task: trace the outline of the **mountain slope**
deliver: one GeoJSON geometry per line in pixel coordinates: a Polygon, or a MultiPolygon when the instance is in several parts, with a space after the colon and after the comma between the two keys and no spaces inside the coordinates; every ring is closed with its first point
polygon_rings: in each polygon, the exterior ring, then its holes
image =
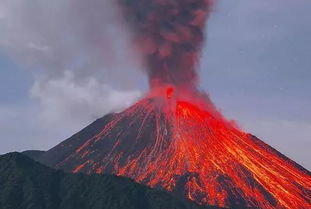
{"type": "Polygon", "coordinates": [[[72,172],[95,173],[107,173],[125,176],[152,187],[164,189],[179,197],[191,199],[202,205],[215,205],[223,207],[238,208],[305,208],[310,206],[311,198],[311,177],[309,172],[260,140],[249,134],[243,132],[227,121],[205,100],[205,104],[198,105],[197,101],[174,100],[171,94],[165,95],[148,96],[123,112],[105,117],[43,154],[40,161],[50,166],[72,172]],[[86,134],[96,132],[93,127],[100,127],[95,134],[86,134]]]}
{"type": "Polygon", "coordinates": [[[110,175],[97,175],[69,174],[49,168],[36,162],[24,155],[19,153],[10,153],[0,157],[0,209],[84,209],[178,209],[201,209],[210,207],[202,207],[190,202],[184,202],[176,199],[164,192],[152,189],[136,183],[129,179],[110,175]]]}
{"type": "Polygon", "coordinates": [[[113,114],[109,114],[95,121],[82,130],[75,134],[67,140],[59,144],[58,148],[54,149],[50,149],[49,151],[45,153],[39,158],[38,158],[42,163],[52,167],[58,162],[70,155],[73,150],[78,149],[80,145],[84,143],[87,139],[91,138],[98,133],[112,120],[113,116],[113,114]],[[57,151],[61,148],[62,152],[57,151]]]}
{"type": "Polygon", "coordinates": [[[21,153],[29,157],[30,158],[35,160],[40,159],[43,154],[45,154],[45,151],[37,150],[28,150],[21,152],[21,153]]]}

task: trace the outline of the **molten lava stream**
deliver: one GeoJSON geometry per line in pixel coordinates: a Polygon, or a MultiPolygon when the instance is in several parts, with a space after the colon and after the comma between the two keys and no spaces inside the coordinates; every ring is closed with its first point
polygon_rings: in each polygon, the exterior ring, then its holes
{"type": "Polygon", "coordinates": [[[252,204],[252,199],[256,201],[261,208],[279,208],[283,207],[290,208],[305,208],[309,206],[310,196],[309,197],[300,189],[305,185],[308,193],[311,185],[310,177],[305,173],[298,170],[291,162],[287,162],[262,143],[254,143],[250,136],[238,130],[224,120],[215,117],[205,110],[202,110],[194,105],[183,101],[177,101],[176,105],[175,124],[174,129],[177,148],[174,154],[176,159],[174,163],[179,162],[175,168],[171,166],[172,170],[176,170],[180,173],[194,173],[198,176],[191,179],[188,185],[188,198],[196,200],[196,196],[208,196],[207,200],[203,198],[201,203],[205,203],[226,206],[225,197],[229,195],[230,190],[226,190],[222,184],[212,176],[227,176],[230,184],[241,189],[236,195],[241,196],[252,204]],[[276,205],[271,204],[260,190],[266,190],[274,199],[278,201],[276,205]],[[246,184],[251,176],[258,186],[246,184]],[[177,158],[182,158],[182,162],[177,158]]]}
{"type": "Polygon", "coordinates": [[[205,204],[237,208],[310,208],[310,195],[311,181],[310,174],[266,144],[252,136],[239,130],[233,125],[224,119],[213,107],[207,99],[189,99],[198,97],[198,93],[192,95],[179,90],[167,88],[153,91],[146,97],[122,113],[116,114],[113,120],[105,126],[101,132],[78,149],[61,164],[64,165],[74,158],[82,163],[74,171],[83,171],[89,173],[95,172],[100,173],[106,172],[129,177],[152,187],[163,188],[179,196],[184,196],[201,204],[205,204]],[[100,150],[91,152],[84,155],[85,151],[93,147],[104,147],[100,150]],[[102,160],[93,163],[92,161],[95,157],[102,160]],[[81,155],[85,158],[81,162],[81,155]]]}

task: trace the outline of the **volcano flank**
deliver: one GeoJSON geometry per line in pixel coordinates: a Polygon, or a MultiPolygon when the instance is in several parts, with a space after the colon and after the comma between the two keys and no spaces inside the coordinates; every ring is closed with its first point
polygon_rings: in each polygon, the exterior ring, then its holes
{"type": "Polygon", "coordinates": [[[178,197],[191,199],[201,204],[233,208],[308,208],[310,204],[310,194],[311,182],[310,173],[257,138],[241,131],[222,117],[206,98],[202,97],[201,101],[190,100],[193,95],[181,96],[173,93],[173,89],[169,88],[152,92],[143,99],[123,112],[108,115],[95,122],[80,132],[50,150],[40,157],[39,161],[55,168],[73,172],[94,173],[109,173],[129,177],[140,183],[156,188],[160,188],[171,192],[178,197]]]}

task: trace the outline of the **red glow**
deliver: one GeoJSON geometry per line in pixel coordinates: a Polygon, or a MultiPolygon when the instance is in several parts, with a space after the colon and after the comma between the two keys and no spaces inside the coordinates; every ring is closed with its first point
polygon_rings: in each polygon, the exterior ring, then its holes
{"type": "MultiPolygon", "coordinates": [[[[300,168],[290,160],[259,140],[237,129],[228,122],[224,120],[216,110],[208,109],[209,105],[196,105],[191,102],[177,98],[173,105],[168,101],[164,101],[152,93],[153,97],[142,100],[127,110],[119,114],[97,135],[89,140],[58,166],[61,167],[72,159],[79,160],[80,164],[73,168],[75,172],[80,171],[90,173],[101,173],[106,172],[129,177],[153,187],[160,187],[176,193],[176,187],[184,181],[182,193],[188,198],[202,204],[232,207],[239,200],[246,201],[238,204],[253,208],[308,208],[310,204],[310,197],[311,179],[308,172],[300,168]],[[93,147],[99,147],[103,143],[113,144],[104,155],[102,150],[94,150],[93,147]],[[128,131],[120,128],[125,122],[135,135],[128,135],[128,131]],[[101,156],[99,161],[94,161],[93,156],[101,156]]],[[[166,95],[169,100],[175,91],[171,88],[166,88],[166,95]]]]}
{"type": "Polygon", "coordinates": [[[170,88],[167,88],[166,93],[168,99],[171,99],[172,98],[174,93],[174,89],[172,87],[168,87],[170,88]]]}

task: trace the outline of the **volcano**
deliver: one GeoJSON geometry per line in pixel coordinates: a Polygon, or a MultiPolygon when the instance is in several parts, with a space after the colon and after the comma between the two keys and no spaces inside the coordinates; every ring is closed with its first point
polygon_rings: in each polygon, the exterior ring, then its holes
{"type": "Polygon", "coordinates": [[[117,0],[122,12],[132,31],[133,41],[143,56],[150,83],[150,90],[148,94],[135,104],[122,112],[107,115],[39,157],[39,161],[55,168],[73,172],[114,174],[131,178],[140,183],[168,191],[178,197],[190,199],[202,205],[211,205],[232,208],[288,208],[292,209],[305,208],[311,208],[311,181],[310,172],[306,170],[257,138],[240,130],[235,124],[226,120],[213,104],[207,95],[198,89],[196,66],[204,39],[205,22],[211,10],[211,0],[117,0]]]}
{"type": "Polygon", "coordinates": [[[212,205],[231,208],[306,208],[310,207],[311,181],[309,172],[257,138],[241,131],[233,124],[225,120],[206,97],[202,96],[200,101],[198,95],[176,92],[174,88],[169,87],[152,92],[143,99],[123,112],[107,115],[72,137],[53,148],[41,157],[40,161],[53,167],[76,173],[81,172],[89,174],[96,173],[107,173],[129,177],[140,183],[156,188],[160,188],[171,192],[176,196],[193,200],[202,205],[212,205]]]}

